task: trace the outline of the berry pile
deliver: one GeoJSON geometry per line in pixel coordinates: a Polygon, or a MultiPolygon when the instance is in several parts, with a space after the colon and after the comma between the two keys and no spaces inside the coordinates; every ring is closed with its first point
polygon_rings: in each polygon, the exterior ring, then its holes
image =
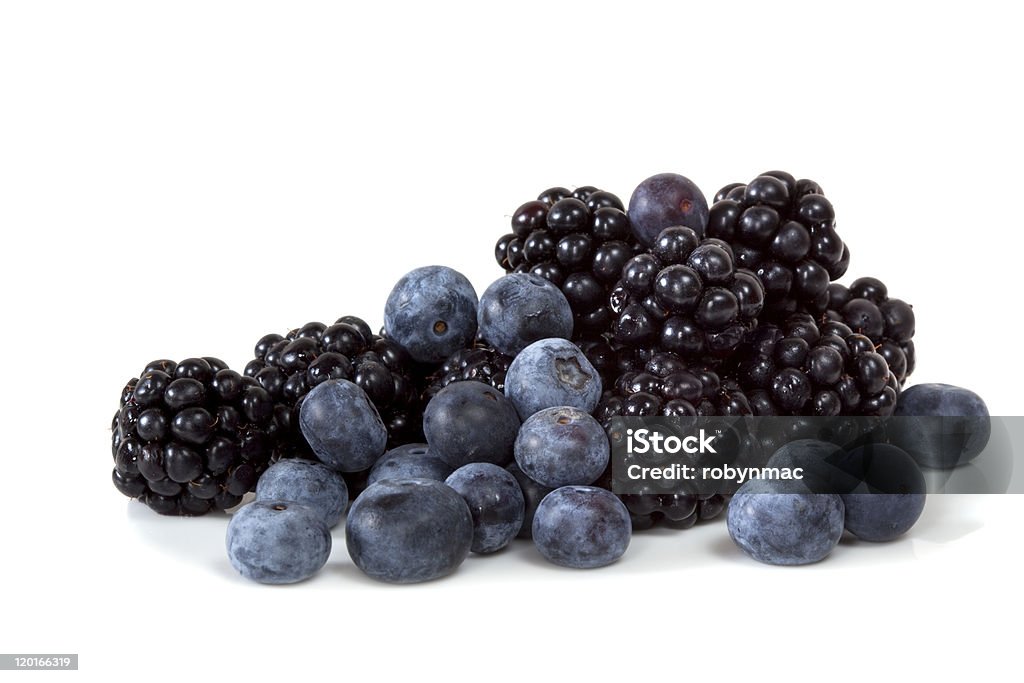
{"type": "MultiPolygon", "coordinates": [[[[987,444],[987,410],[977,395],[941,384],[901,390],[914,365],[914,311],[875,278],[859,278],[848,287],[832,282],[846,273],[851,254],[835,229],[835,211],[817,184],[778,170],[721,189],[710,208],[699,188],[684,176],[660,173],[639,184],[626,207],[615,195],[592,187],[550,189],[514,211],[511,232],[498,239],[494,256],[507,274],[478,295],[464,275],[443,265],[418,268],[401,277],[388,298],[380,335],[355,316],[264,336],[241,376],[213,357],[153,362],[125,387],[113,425],[114,485],[162,514],[196,515],[234,507],[255,488],[257,501],[231,519],[227,539],[230,562],[246,577],[271,584],[305,580],[325,565],[331,550],[330,527],[338,523],[352,499],[345,525],[348,552],[357,566],[373,578],[400,584],[451,574],[470,553],[494,553],[518,538],[532,538],[540,554],[557,565],[582,568],[611,564],[627,550],[632,531],[660,524],[681,530],[729,511],[729,532],[745,552],[764,562],[799,565],[828,555],[844,527],[865,540],[885,540],[910,529],[925,501],[914,461],[947,467],[974,458],[987,444]],[[763,483],[750,481],[739,492],[743,505],[730,504],[729,496],[652,485],[628,495],[615,495],[609,435],[619,417],[961,415],[965,439],[929,442],[913,428],[891,435],[901,448],[882,452],[904,499],[883,493],[825,498],[805,487],[767,486],[777,496],[761,497],[763,483]]],[[[838,446],[805,440],[767,451],[812,470],[838,446]]],[[[871,452],[845,453],[855,486],[877,473],[871,452]]]]}

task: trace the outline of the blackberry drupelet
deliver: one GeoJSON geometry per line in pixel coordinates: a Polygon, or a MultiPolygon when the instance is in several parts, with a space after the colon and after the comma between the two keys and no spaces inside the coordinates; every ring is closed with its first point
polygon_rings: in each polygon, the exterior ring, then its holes
{"type": "Polygon", "coordinates": [[[313,321],[284,335],[269,334],[260,339],[255,346],[255,358],[245,367],[244,374],[255,379],[274,399],[276,416],[281,428],[275,458],[299,456],[311,457],[308,446],[300,433],[298,418],[302,400],[311,389],[329,379],[348,379],[365,391],[377,409],[388,430],[390,447],[422,440],[421,415],[418,382],[423,371],[395,341],[374,334],[364,321],[354,316],[338,318],[332,326],[313,321]]]}
{"type": "Polygon", "coordinates": [[[119,410],[112,423],[113,483],[126,496],[139,499],[160,514],[194,516],[238,506],[244,494],[253,490],[260,475],[269,465],[278,428],[271,396],[257,381],[227,368],[223,361],[211,357],[186,359],[178,363],[163,359],[148,364],[139,377],[129,381],[122,393],[119,410]]]}
{"type": "Polygon", "coordinates": [[[427,385],[422,394],[422,405],[426,405],[436,393],[453,382],[460,381],[478,381],[489,385],[503,393],[506,374],[513,357],[502,354],[483,342],[477,342],[473,347],[457,351],[451,356],[433,373],[426,378],[427,385]]]}
{"type": "Polygon", "coordinates": [[[885,358],[891,370],[902,385],[911,374],[915,366],[915,349],[913,339],[915,328],[915,316],[911,305],[902,300],[889,297],[886,285],[876,278],[865,277],[855,280],[848,288],[839,284],[830,284],[828,309],[823,319],[843,322],[855,332],[867,336],[875,345],[877,352],[885,358]]]}
{"type": "Polygon", "coordinates": [[[866,336],[855,333],[843,322],[827,320],[819,326],[810,314],[796,313],[786,318],[781,325],[765,324],[750,333],[734,361],[736,378],[746,391],[752,408],[757,415],[806,415],[830,417],[839,415],[888,416],[894,411],[900,384],[883,356],[876,352],[874,343],[866,336]]]}
{"type": "MultiPolygon", "coordinates": [[[[717,371],[698,364],[689,364],[677,355],[669,352],[657,351],[639,353],[635,359],[647,356],[638,369],[625,371],[604,394],[594,414],[607,430],[612,427],[612,419],[619,416],[634,417],[663,415],[674,416],[748,416],[755,413],[743,390],[735,380],[720,375],[717,371]]],[[[728,499],[723,495],[664,493],[652,489],[650,493],[619,495],[630,513],[634,529],[639,530],[658,524],[678,529],[690,528],[699,520],[707,520],[719,516],[728,499]]],[[[597,485],[612,489],[612,473],[610,467],[597,485]]]]}
{"type": "Polygon", "coordinates": [[[738,266],[755,272],[764,284],[766,300],[765,311],[768,316],[779,317],[801,309],[823,314],[827,307],[829,282],[840,278],[848,268],[850,253],[835,229],[835,211],[818,184],[806,179],[797,180],[785,171],[770,171],[760,175],[749,183],[728,185],[719,191],[710,210],[707,235],[727,241],[732,245],[738,266]]]}
{"type": "Polygon", "coordinates": [[[613,194],[585,185],[573,191],[560,187],[551,188],[540,194],[538,199],[521,205],[512,216],[512,233],[502,236],[495,246],[495,256],[498,263],[508,272],[532,272],[551,281],[560,287],[569,302],[574,315],[576,338],[595,336],[606,331],[613,320],[608,305],[608,293],[620,275],[622,267],[640,248],[632,234],[630,223],[620,199],[613,194]]]}
{"type": "Polygon", "coordinates": [[[651,346],[690,358],[709,360],[727,358],[740,344],[745,333],[754,326],[764,304],[764,289],[758,277],[751,271],[735,267],[733,249],[724,241],[711,238],[701,240],[696,232],[686,227],[669,227],[660,233],[648,253],[637,254],[624,265],[621,277],[610,297],[610,308],[616,317],[612,329],[616,342],[635,347],[651,346]]]}

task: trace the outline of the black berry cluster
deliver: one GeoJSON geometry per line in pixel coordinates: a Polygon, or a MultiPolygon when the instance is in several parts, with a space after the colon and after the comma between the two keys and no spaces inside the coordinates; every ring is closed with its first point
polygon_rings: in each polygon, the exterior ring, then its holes
{"type": "Polygon", "coordinates": [[[159,360],[148,364],[139,377],[129,381],[123,390],[119,410],[112,423],[113,483],[126,496],[138,498],[156,512],[168,515],[202,515],[214,509],[224,510],[239,504],[244,494],[253,490],[259,477],[271,461],[273,441],[278,430],[272,397],[259,383],[230,369],[219,359],[207,357],[181,361],[159,360]]]}
{"type": "Polygon", "coordinates": [[[749,335],[735,361],[735,377],[744,388],[756,415],[809,415],[830,417],[840,415],[889,416],[895,408],[900,384],[883,356],[876,352],[875,344],[866,335],[854,333],[845,323],[829,320],[819,326],[810,314],[792,314],[781,325],[763,324],[749,335]]]}
{"type": "Polygon", "coordinates": [[[825,315],[826,319],[842,322],[855,332],[867,336],[874,344],[877,352],[884,358],[901,385],[914,370],[916,360],[913,338],[915,331],[915,316],[911,305],[902,300],[889,297],[886,285],[876,278],[865,277],[855,280],[848,288],[839,284],[830,284],[828,310],[825,315]]]}
{"type": "Polygon", "coordinates": [[[754,271],[764,285],[767,313],[784,314],[801,310],[824,312],[827,308],[829,282],[843,276],[849,264],[850,252],[836,231],[834,209],[817,183],[805,179],[797,180],[785,171],[772,171],[761,174],[748,184],[730,184],[719,191],[709,213],[707,235],[727,241],[733,249],[737,266],[754,271]]]}
{"type": "Polygon", "coordinates": [[[718,359],[728,357],[741,342],[745,333],[755,324],[764,304],[764,289],[754,272],[736,266],[732,248],[727,242],[712,238],[701,240],[695,231],[686,227],[671,227],[662,231],[649,251],[635,256],[624,265],[621,277],[610,297],[611,310],[615,315],[612,331],[615,341],[630,346],[651,346],[692,358],[718,359]]]}

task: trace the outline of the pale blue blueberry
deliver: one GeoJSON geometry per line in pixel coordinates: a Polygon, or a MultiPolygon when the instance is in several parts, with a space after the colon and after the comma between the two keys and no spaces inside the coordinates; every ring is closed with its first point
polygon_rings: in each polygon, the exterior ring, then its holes
{"type": "Polygon", "coordinates": [[[514,405],[521,419],[525,420],[540,410],[558,406],[571,406],[592,414],[600,399],[603,388],[599,374],[577,345],[564,339],[552,338],[537,341],[528,346],[512,361],[506,374],[505,393],[514,405]]]}
{"type": "Polygon", "coordinates": [[[338,523],[348,505],[349,497],[347,485],[341,474],[319,462],[297,458],[281,460],[270,466],[259,479],[256,490],[256,500],[284,500],[302,504],[317,512],[328,527],[333,527],[338,523]]]}
{"type": "Polygon", "coordinates": [[[288,501],[259,500],[244,506],[233,514],[227,528],[226,542],[228,557],[233,567],[243,576],[254,581],[270,584],[284,584],[297,582],[309,578],[325,565],[331,550],[331,535],[320,514],[309,507],[288,501]]]}

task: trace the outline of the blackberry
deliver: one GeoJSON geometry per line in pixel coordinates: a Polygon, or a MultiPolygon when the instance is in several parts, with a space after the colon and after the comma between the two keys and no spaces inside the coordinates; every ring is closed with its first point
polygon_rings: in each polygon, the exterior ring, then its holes
{"type": "Polygon", "coordinates": [[[139,499],[160,514],[194,516],[239,505],[244,494],[253,490],[260,475],[270,463],[277,427],[272,396],[256,381],[227,368],[225,362],[209,357],[187,359],[177,363],[166,359],[148,364],[138,378],[128,381],[122,393],[119,410],[112,423],[113,483],[122,494],[139,499]]]}
{"type": "Polygon", "coordinates": [[[621,276],[610,297],[610,308],[616,317],[613,326],[615,341],[630,346],[652,346],[691,358],[725,358],[737,348],[746,332],[754,326],[764,304],[764,290],[757,276],[751,271],[736,267],[732,248],[724,241],[711,238],[701,240],[696,232],[686,227],[669,227],[659,234],[650,251],[633,257],[623,267],[621,276]]]}
{"type": "Polygon", "coordinates": [[[329,326],[319,322],[311,322],[284,335],[269,334],[260,339],[255,346],[255,358],[245,367],[244,375],[255,379],[272,397],[281,433],[277,441],[275,459],[297,456],[312,457],[299,429],[298,415],[303,399],[312,388],[329,379],[347,379],[362,388],[370,398],[388,429],[390,447],[423,440],[418,385],[422,370],[394,340],[375,335],[364,321],[354,316],[345,316],[329,326]]]}
{"type": "Polygon", "coordinates": [[[595,336],[607,330],[613,318],[608,306],[608,293],[620,276],[623,265],[639,250],[622,203],[616,195],[586,185],[573,191],[560,187],[550,188],[539,195],[537,199],[521,205],[512,216],[512,233],[502,236],[495,245],[495,259],[508,272],[532,272],[558,285],[568,300],[574,316],[576,338],[595,336]]]}
{"type": "Polygon", "coordinates": [[[482,341],[472,347],[457,351],[451,356],[433,373],[426,378],[427,385],[423,392],[422,404],[426,405],[436,393],[453,382],[460,381],[476,381],[486,383],[504,394],[505,377],[513,358],[500,353],[482,341]]]}
{"type": "Polygon", "coordinates": [[[843,322],[855,332],[867,336],[875,344],[876,352],[885,358],[891,370],[902,385],[915,369],[915,349],[913,339],[915,328],[915,316],[911,305],[902,300],[889,297],[886,285],[876,278],[865,277],[855,280],[848,288],[839,284],[830,284],[828,309],[824,316],[826,320],[843,322]]]}
{"type": "Polygon", "coordinates": [[[744,390],[734,378],[721,375],[718,370],[699,364],[689,364],[679,356],[671,352],[658,351],[651,353],[640,369],[628,371],[619,376],[612,386],[604,392],[594,415],[607,429],[613,417],[676,416],[747,416],[755,414],[744,390]]]}
{"type": "MultiPolygon", "coordinates": [[[[690,365],[679,356],[669,352],[656,351],[645,354],[647,358],[639,369],[625,371],[604,393],[594,415],[608,431],[613,418],[620,416],[706,416],[725,415],[748,416],[755,413],[743,390],[734,379],[723,377],[715,370],[702,365],[690,365]]],[[[619,495],[630,513],[634,529],[641,530],[658,524],[679,529],[689,528],[698,521],[716,518],[725,507],[728,497],[721,494],[662,493],[654,489],[646,493],[619,495]]],[[[612,489],[612,473],[610,467],[597,485],[612,489]]]]}
{"type": "Polygon", "coordinates": [[[736,358],[735,373],[757,415],[800,415],[829,416],[844,415],[887,416],[893,414],[899,390],[899,382],[883,356],[876,352],[874,343],[867,337],[853,332],[850,327],[839,321],[827,320],[819,326],[810,314],[797,313],[790,316],[780,325],[764,324],[749,334],[736,358]]]}
{"type": "Polygon", "coordinates": [[[843,276],[849,264],[850,253],[835,229],[835,211],[818,184],[806,179],[797,180],[784,171],[770,171],[760,175],[747,184],[730,184],[720,190],[710,211],[707,235],[727,241],[732,245],[738,266],[755,272],[764,284],[767,314],[778,317],[801,309],[823,314],[827,307],[829,282],[843,276]]]}

